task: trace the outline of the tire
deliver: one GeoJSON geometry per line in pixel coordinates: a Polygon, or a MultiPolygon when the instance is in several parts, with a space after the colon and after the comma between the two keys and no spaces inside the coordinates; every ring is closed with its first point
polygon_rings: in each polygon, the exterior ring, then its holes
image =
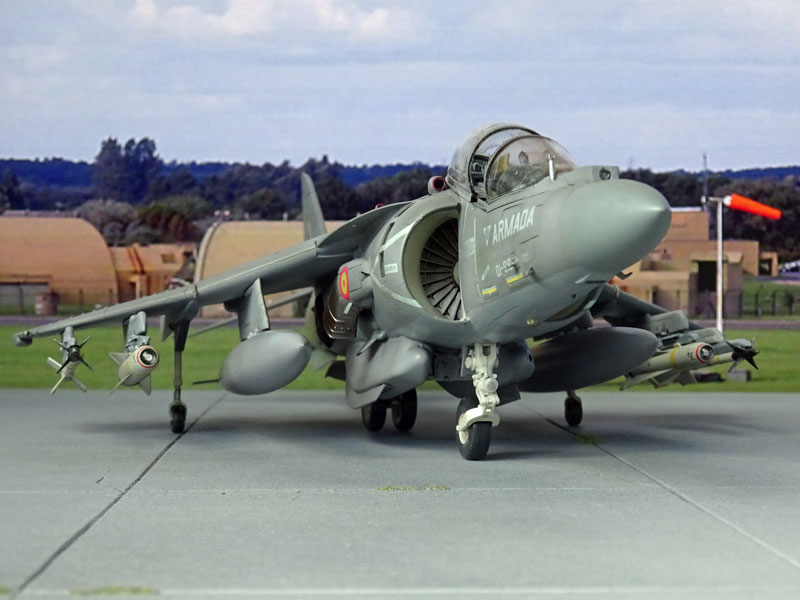
{"type": "MultiPolygon", "coordinates": [[[[460,454],[467,460],[481,460],[487,455],[491,440],[491,435],[492,423],[488,422],[478,422],[471,425],[465,432],[456,432],[456,438],[460,454]]],[[[457,423],[462,414],[470,409],[478,406],[477,398],[473,397],[468,397],[461,400],[458,406],[457,415],[457,423]]]]}
{"type": "Polygon", "coordinates": [[[580,425],[583,416],[582,405],[580,401],[570,397],[565,400],[565,419],[568,425],[572,427],[576,427],[580,425]]]}
{"type": "Polygon", "coordinates": [[[404,432],[410,431],[413,427],[415,423],[417,415],[417,397],[416,388],[406,392],[399,397],[393,400],[391,404],[392,408],[392,422],[397,431],[404,432]]]}
{"type": "Polygon", "coordinates": [[[186,406],[182,404],[178,405],[170,405],[170,428],[173,433],[180,434],[184,432],[187,411],[186,406]]]}
{"type": "Polygon", "coordinates": [[[383,428],[386,419],[387,407],[383,401],[379,400],[362,407],[361,408],[362,421],[366,429],[371,432],[378,432],[383,428]]]}

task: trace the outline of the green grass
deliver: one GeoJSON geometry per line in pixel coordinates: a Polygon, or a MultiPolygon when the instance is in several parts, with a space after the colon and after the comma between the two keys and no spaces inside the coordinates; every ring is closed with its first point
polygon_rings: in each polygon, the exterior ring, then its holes
{"type": "MultiPolygon", "coordinates": [[[[753,371],[753,380],[749,382],[729,382],[688,386],[670,385],[663,389],[671,391],[737,391],[760,392],[795,392],[800,390],[800,361],[797,354],[800,349],[800,331],[768,330],[725,330],[728,338],[754,338],[761,353],[756,359],[761,370],[753,371]]],[[[11,337],[20,327],[4,325],[0,327],[0,386],[10,388],[50,388],[56,380],[56,374],[46,363],[47,356],[60,359],[60,351],[54,342],[47,338],[36,339],[31,347],[17,348],[11,344],[11,337]]],[[[184,386],[188,389],[217,389],[217,384],[191,385],[195,381],[217,378],[223,359],[238,343],[238,329],[230,327],[218,329],[189,340],[184,355],[184,386]]],[[[84,350],[84,356],[95,371],[80,367],[77,375],[91,390],[110,390],[116,383],[116,368],[108,356],[109,352],[121,350],[123,339],[120,327],[101,327],[78,332],[78,338],[81,342],[87,334],[93,337],[84,350]]],[[[153,342],[161,354],[161,365],[153,375],[153,388],[158,389],[172,389],[172,340],[161,343],[156,338],[157,332],[153,329],[153,342]]],[[[345,384],[308,368],[285,389],[343,389],[345,384]]],[[[609,391],[617,389],[621,379],[592,389],[609,391]]],[[[651,386],[646,383],[633,388],[639,391],[652,390],[651,386]]],[[[434,382],[428,382],[423,386],[427,389],[440,389],[434,382]]],[[[724,365],[713,369],[724,373],[728,368],[724,365]]]]}
{"type": "Polygon", "coordinates": [[[757,305],[760,309],[762,318],[772,318],[795,319],[800,318],[800,286],[796,285],[776,283],[769,281],[764,281],[749,277],[744,280],[743,289],[742,318],[753,318],[758,316],[757,305]],[[773,316],[773,295],[775,295],[775,313],[773,316]],[[791,298],[799,300],[792,305],[791,298]]]}

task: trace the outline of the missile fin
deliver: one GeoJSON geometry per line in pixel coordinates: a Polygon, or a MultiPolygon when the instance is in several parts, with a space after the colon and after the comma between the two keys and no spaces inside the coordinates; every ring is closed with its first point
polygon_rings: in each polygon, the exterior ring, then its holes
{"type": "Polygon", "coordinates": [[[139,383],[139,385],[144,392],[148,395],[152,394],[151,393],[151,376],[149,375],[143,379],[139,383]]]}
{"type": "Polygon", "coordinates": [[[73,375],[70,379],[71,379],[76,386],[83,392],[86,393],[88,390],[87,386],[84,384],[78,379],[73,375]]]}
{"type": "Polygon", "coordinates": [[[119,366],[125,361],[129,354],[125,353],[110,352],[109,357],[119,366]]]}
{"type": "Polygon", "coordinates": [[[131,377],[131,374],[130,374],[123,379],[119,381],[118,382],[112,389],[109,394],[112,394],[121,386],[131,377]]]}
{"type": "Polygon", "coordinates": [[[620,389],[623,390],[636,385],[643,382],[664,374],[668,372],[668,370],[663,370],[661,371],[649,372],[638,374],[634,376],[626,375],[626,379],[621,385],[620,389]]]}
{"type": "Polygon", "coordinates": [[[58,370],[60,367],[60,363],[59,363],[55,360],[49,357],[47,359],[47,364],[51,366],[54,370],[58,370]]]}
{"type": "Polygon", "coordinates": [[[61,384],[65,381],[66,377],[62,375],[50,391],[50,395],[54,395],[57,390],[61,384]]]}

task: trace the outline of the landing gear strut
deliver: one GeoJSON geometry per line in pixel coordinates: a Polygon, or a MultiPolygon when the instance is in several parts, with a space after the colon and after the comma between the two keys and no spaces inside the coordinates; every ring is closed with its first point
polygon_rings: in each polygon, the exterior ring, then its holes
{"type": "Polygon", "coordinates": [[[185,347],[189,324],[189,321],[180,321],[174,332],[174,364],[173,381],[174,387],[173,400],[169,408],[170,416],[170,428],[173,433],[180,434],[184,432],[187,412],[187,408],[181,399],[182,373],[182,354],[185,347]]]}
{"type": "Polygon", "coordinates": [[[500,419],[495,410],[499,402],[497,376],[492,372],[498,365],[498,351],[497,344],[477,344],[470,350],[464,365],[473,371],[472,379],[476,395],[462,399],[458,407],[456,432],[459,451],[466,460],[480,460],[487,455],[491,439],[491,429],[499,424],[500,419]]]}
{"type": "Polygon", "coordinates": [[[576,394],[574,390],[570,390],[564,403],[565,409],[565,419],[569,426],[574,427],[580,425],[583,416],[582,403],[581,399],[576,394]]]}

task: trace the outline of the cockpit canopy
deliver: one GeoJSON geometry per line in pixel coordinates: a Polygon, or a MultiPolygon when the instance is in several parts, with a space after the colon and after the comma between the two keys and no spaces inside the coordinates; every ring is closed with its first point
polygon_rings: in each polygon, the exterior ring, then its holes
{"type": "Polygon", "coordinates": [[[448,169],[447,178],[449,186],[490,203],[506,193],[530,186],[549,176],[551,160],[556,174],[573,170],[576,166],[567,153],[558,143],[529,129],[511,124],[496,124],[484,127],[474,132],[462,142],[454,154],[448,169]]]}

